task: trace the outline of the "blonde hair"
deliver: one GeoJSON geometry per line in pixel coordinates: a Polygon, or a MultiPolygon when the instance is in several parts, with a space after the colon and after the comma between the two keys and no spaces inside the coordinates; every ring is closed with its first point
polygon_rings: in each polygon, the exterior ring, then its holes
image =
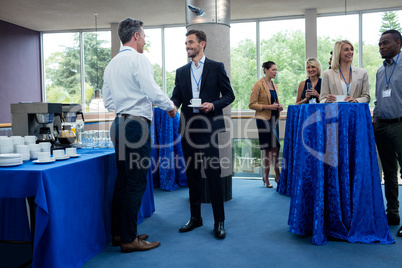
{"type": "Polygon", "coordinates": [[[352,48],[352,50],[354,50],[354,46],[353,45],[350,41],[346,40],[340,40],[342,41],[337,41],[334,46],[332,59],[331,68],[335,70],[338,70],[340,67],[340,55],[341,49],[344,44],[349,44],[352,48]]]}
{"type": "Polygon", "coordinates": [[[311,57],[307,59],[305,63],[306,77],[306,78],[310,78],[309,73],[308,75],[307,68],[308,64],[309,64],[314,67],[317,68],[317,77],[319,78],[321,75],[322,69],[321,64],[317,58],[311,57]]]}

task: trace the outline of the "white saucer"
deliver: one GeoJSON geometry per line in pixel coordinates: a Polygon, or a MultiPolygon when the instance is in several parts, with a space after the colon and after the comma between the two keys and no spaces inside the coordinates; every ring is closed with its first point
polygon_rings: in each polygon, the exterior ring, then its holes
{"type": "Polygon", "coordinates": [[[51,163],[56,161],[55,158],[51,157],[53,158],[51,158],[48,160],[42,161],[36,160],[32,161],[37,164],[42,164],[51,163]]]}
{"type": "Polygon", "coordinates": [[[188,107],[195,108],[201,108],[205,106],[201,105],[194,105],[190,104],[189,106],[188,104],[188,107]]]}
{"type": "Polygon", "coordinates": [[[80,154],[76,154],[75,155],[71,155],[68,157],[72,158],[75,158],[80,156],[80,154]]]}
{"type": "Polygon", "coordinates": [[[4,154],[0,154],[0,159],[9,159],[22,157],[22,154],[20,153],[6,153],[4,154]]]}
{"type": "Polygon", "coordinates": [[[4,167],[17,166],[22,164],[24,162],[20,161],[22,162],[7,164],[0,164],[0,167],[4,167]]]}
{"type": "Polygon", "coordinates": [[[62,157],[54,157],[56,161],[57,160],[66,160],[70,158],[70,157],[66,155],[62,157]]]}

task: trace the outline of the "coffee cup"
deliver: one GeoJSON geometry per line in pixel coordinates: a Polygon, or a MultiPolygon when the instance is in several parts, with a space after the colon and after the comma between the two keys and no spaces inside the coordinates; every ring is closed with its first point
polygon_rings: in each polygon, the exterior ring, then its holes
{"type": "Polygon", "coordinates": [[[50,154],[51,143],[49,142],[43,142],[39,143],[41,150],[41,152],[49,152],[50,154]]]}
{"type": "Polygon", "coordinates": [[[65,157],[65,151],[63,150],[53,150],[53,157],[56,158],[61,158],[65,157]]]}
{"type": "Polygon", "coordinates": [[[17,152],[17,146],[20,145],[24,145],[24,138],[20,136],[11,136],[13,143],[14,148],[14,152],[17,152]]]}
{"type": "Polygon", "coordinates": [[[191,105],[194,106],[201,106],[201,99],[199,98],[194,98],[190,100],[191,105]]]}
{"type": "Polygon", "coordinates": [[[26,145],[33,144],[35,144],[37,139],[37,137],[35,136],[24,136],[24,141],[26,145]]]}
{"type": "Polygon", "coordinates": [[[345,101],[346,95],[336,95],[336,102],[341,102],[345,101]]]}
{"type": "Polygon", "coordinates": [[[24,161],[28,161],[30,158],[29,146],[27,145],[17,145],[16,150],[16,152],[22,155],[22,160],[24,161]]]}
{"type": "Polygon", "coordinates": [[[42,162],[49,161],[51,159],[50,156],[50,151],[45,151],[47,152],[39,152],[37,153],[38,159],[38,161],[42,162]]]}
{"type": "Polygon", "coordinates": [[[38,154],[39,151],[40,153],[40,145],[38,144],[29,144],[30,158],[33,160],[38,158],[37,154],[38,154]]]}
{"type": "Polygon", "coordinates": [[[66,148],[66,155],[69,156],[75,156],[77,154],[76,149],[77,148],[66,148]]]}
{"type": "Polygon", "coordinates": [[[12,143],[8,143],[10,144],[0,144],[0,154],[14,153],[12,152],[14,152],[14,148],[12,143]]]}

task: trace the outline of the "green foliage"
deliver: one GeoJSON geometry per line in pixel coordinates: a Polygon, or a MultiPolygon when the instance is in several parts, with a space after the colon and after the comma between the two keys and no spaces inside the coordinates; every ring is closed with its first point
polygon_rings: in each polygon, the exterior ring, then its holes
{"type": "MultiPolygon", "coordinates": [[[[63,52],[56,52],[50,55],[45,61],[46,85],[47,102],[72,103],[81,103],[81,80],[79,34],[74,35],[74,42],[72,46],[64,48],[63,52]]],[[[95,89],[103,86],[103,75],[104,69],[110,60],[111,56],[111,48],[104,46],[106,40],[96,40],[97,33],[84,33],[84,40],[85,88],[85,102],[89,104],[95,89]]]]}
{"type": "MultiPolygon", "coordinates": [[[[278,74],[275,81],[279,88],[279,101],[286,106],[294,104],[296,99],[298,84],[306,79],[305,70],[305,36],[303,32],[299,31],[286,31],[277,33],[267,40],[261,40],[261,63],[270,60],[276,63],[278,70],[278,74]]],[[[78,32],[74,38],[74,44],[69,47],[65,47],[63,51],[51,54],[45,61],[47,101],[52,102],[73,103],[81,103],[80,60],[79,37],[78,32]]],[[[232,104],[232,109],[248,109],[249,97],[253,86],[257,79],[257,59],[256,44],[250,39],[243,39],[236,47],[231,49],[231,84],[237,100],[232,104]]],[[[96,33],[84,33],[85,89],[85,102],[89,103],[96,88],[101,88],[103,84],[103,75],[104,69],[110,60],[111,48],[105,46],[106,40],[96,40],[96,33]]],[[[363,44],[363,67],[369,72],[369,78],[371,101],[372,106],[375,99],[375,74],[382,62],[376,45],[363,44]]],[[[318,58],[322,65],[322,72],[328,69],[328,63],[334,43],[342,38],[334,36],[318,37],[318,58]]],[[[381,33],[391,28],[401,31],[399,19],[396,13],[392,12],[384,12],[382,18],[383,22],[379,32],[381,33]]],[[[172,93],[175,82],[175,71],[165,73],[166,79],[166,92],[169,97],[172,93]]],[[[163,85],[162,67],[154,63],[154,79],[162,89],[163,85]]],[[[355,47],[354,65],[358,67],[358,45],[356,42],[355,47]]],[[[150,49],[151,45],[147,43],[146,50],[150,49]]]]}
{"type": "Polygon", "coordinates": [[[256,56],[256,46],[254,42],[249,39],[245,39],[239,43],[238,47],[231,50],[231,83],[236,99],[232,105],[232,109],[248,109],[248,105],[250,93],[253,86],[257,79],[256,56]]]}
{"type": "Polygon", "coordinates": [[[393,11],[388,11],[390,12],[384,12],[382,16],[382,24],[380,29],[380,33],[382,33],[388,30],[393,29],[398,30],[400,33],[402,30],[397,13],[393,11]]]}
{"type": "Polygon", "coordinates": [[[376,45],[369,45],[363,44],[363,65],[366,70],[367,70],[369,78],[370,94],[371,98],[370,102],[370,106],[374,106],[375,96],[375,89],[376,73],[378,69],[382,64],[383,60],[380,55],[378,50],[378,46],[376,45]]]}

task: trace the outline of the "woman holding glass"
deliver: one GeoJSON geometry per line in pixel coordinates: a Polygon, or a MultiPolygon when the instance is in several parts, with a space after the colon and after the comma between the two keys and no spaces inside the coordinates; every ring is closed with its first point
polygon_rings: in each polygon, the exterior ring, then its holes
{"type": "Polygon", "coordinates": [[[348,40],[343,40],[335,43],[333,53],[333,57],[330,69],[324,72],[322,81],[320,98],[320,102],[325,102],[329,103],[337,101],[346,102],[370,102],[368,74],[365,69],[352,66],[354,51],[353,45],[348,40]]]}
{"type": "Polygon", "coordinates": [[[264,151],[264,155],[262,161],[263,177],[262,179],[267,188],[273,188],[269,181],[270,165],[272,162],[275,172],[275,181],[278,182],[280,175],[278,160],[280,147],[279,138],[279,114],[283,109],[283,105],[279,104],[278,95],[278,87],[272,80],[277,76],[277,68],[274,62],[269,61],[262,64],[265,76],[255,83],[252,89],[249,102],[249,108],[255,110],[256,123],[258,130],[260,149],[264,151]]]}
{"type": "Polygon", "coordinates": [[[305,64],[307,80],[300,82],[297,95],[296,104],[297,105],[308,103],[318,103],[321,89],[321,65],[317,58],[308,58],[305,64]]]}

